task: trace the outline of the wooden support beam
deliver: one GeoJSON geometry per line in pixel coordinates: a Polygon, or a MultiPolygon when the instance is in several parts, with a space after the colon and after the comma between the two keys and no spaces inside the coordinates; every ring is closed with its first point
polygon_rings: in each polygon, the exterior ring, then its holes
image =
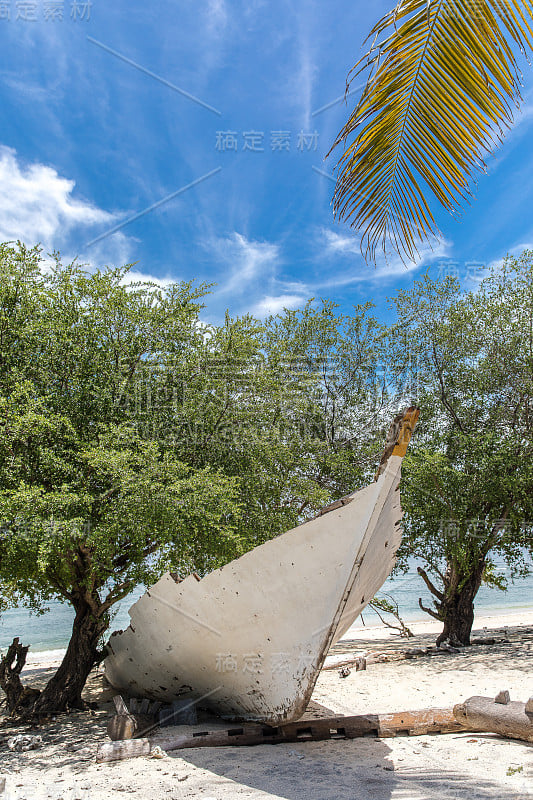
{"type": "Polygon", "coordinates": [[[107,734],[112,741],[120,741],[149,736],[157,726],[157,722],[156,717],[152,715],[136,714],[127,713],[129,714],[118,714],[110,718],[107,725],[107,734]]]}
{"type": "Polygon", "coordinates": [[[117,694],[112,698],[117,714],[109,720],[107,726],[107,732],[112,741],[119,741],[148,736],[157,726],[157,714],[161,706],[161,702],[142,699],[132,698],[128,706],[121,695],[117,694]]]}
{"type": "Polygon", "coordinates": [[[533,714],[528,713],[526,704],[519,702],[510,702],[503,704],[497,699],[475,696],[470,698],[463,703],[455,706],[453,711],[456,721],[463,725],[470,731],[491,732],[510,738],[533,742],[533,714]]]}
{"type": "Polygon", "coordinates": [[[113,698],[113,703],[114,703],[117,715],[127,715],[130,713],[126,704],[122,696],[120,695],[115,695],[113,698]]]}
{"type": "Polygon", "coordinates": [[[96,761],[100,763],[127,759],[138,756],[149,755],[152,747],[149,739],[144,738],[142,739],[133,739],[122,741],[115,741],[110,744],[100,745],[97,752],[96,761]]]}
{"type": "Polygon", "coordinates": [[[154,739],[152,743],[147,739],[133,739],[129,741],[117,741],[101,745],[97,753],[97,762],[113,761],[150,753],[152,747],[158,746],[167,751],[188,748],[218,746],[239,746],[336,739],[349,739],[367,736],[373,736],[382,738],[393,737],[399,734],[412,735],[458,732],[464,730],[464,726],[455,720],[452,709],[426,709],[418,711],[397,712],[390,714],[378,714],[325,718],[291,723],[275,728],[258,724],[245,724],[222,730],[194,732],[172,737],[154,739]]]}

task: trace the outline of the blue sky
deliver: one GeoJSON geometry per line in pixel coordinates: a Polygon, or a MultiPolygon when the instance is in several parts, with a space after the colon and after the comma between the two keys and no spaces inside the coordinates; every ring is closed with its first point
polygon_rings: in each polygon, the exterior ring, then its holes
{"type": "Polygon", "coordinates": [[[355,303],[373,300],[383,314],[387,298],[432,266],[435,273],[457,272],[467,286],[477,264],[488,264],[533,243],[533,158],[529,141],[533,120],[533,72],[525,68],[524,112],[478,183],[475,202],[465,210],[461,223],[442,213],[438,217],[444,239],[422,253],[420,263],[404,266],[395,256],[373,268],[360,257],[357,234],[333,221],[331,204],[334,158],[323,159],[349,112],[342,98],[347,75],[372,24],[393,4],[393,0],[330,2],[262,0],[183,0],[164,2],[8,0],[0,3],[0,87],[2,112],[0,134],[0,240],[20,239],[95,266],[136,262],[135,272],[161,281],[187,279],[216,282],[204,315],[208,321],[219,321],[224,312],[264,314],[303,304],[310,297],[332,298],[346,311],[355,303]]]}

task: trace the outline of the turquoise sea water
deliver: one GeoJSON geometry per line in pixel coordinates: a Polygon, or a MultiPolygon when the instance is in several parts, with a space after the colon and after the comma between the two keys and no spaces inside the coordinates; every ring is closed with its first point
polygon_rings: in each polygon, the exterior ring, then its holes
{"type": "MultiPolygon", "coordinates": [[[[526,611],[531,611],[531,621],[533,625],[533,574],[513,583],[508,577],[508,589],[504,592],[493,588],[483,587],[479,590],[475,603],[475,610],[476,616],[482,617],[526,611]]],[[[425,606],[433,608],[431,595],[413,565],[408,573],[391,578],[385,583],[378,595],[390,594],[399,605],[400,614],[407,622],[421,620],[429,621],[432,619],[420,609],[418,602],[420,597],[425,606]]],[[[380,624],[376,616],[370,609],[365,612],[365,623],[370,624],[380,624]]],[[[507,577],[507,570],[501,565],[498,571],[507,577]]]]}
{"type": "MultiPolygon", "coordinates": [[[[0,650],[6,648],[15,636],[19,637],[24,644],[30,644],[30,653],[56,652],[65,648],[69,639],[74,614],[68,606],[55,602],[50,605],[50,612],[38,617],[24,609],[14,609],[6,611],[0,618],[0,650]]],[[[510,584],[506,593],[494,589],[482,588],[478,595],[476,603],[476,615],[485,616],[531,610],[531,620],[533,624],[533,574],[527,578],[510,584]]],[[[431,605],[431,598],[414,567],[406,574],[389,579],[383,587],[380,594],[389,593],[398,602],[401,615],[407,621],[431,619],[419,609],[418,598],[421,596],[425,605],[431,605]]],[[[129,624],[128,609],[143,592],[140,587],[119,605],[112,623],[111,630],[125,628],[129,624]]],[[[379,625],[379,620],[373,611],[368,608],[364,615],[365,625],[379,625]]]]}

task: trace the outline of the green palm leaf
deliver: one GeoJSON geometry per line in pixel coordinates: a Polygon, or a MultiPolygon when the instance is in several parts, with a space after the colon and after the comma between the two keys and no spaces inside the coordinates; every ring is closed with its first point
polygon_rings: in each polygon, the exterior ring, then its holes
{"type": "Polygon", "coordinates": [[[343,142],[345,149],[337,165],[338,173],[333,203],[336,216],[362,232],[361,248],[366,259],[375,261],[378,250],[394,249],[403,258],[415,259],[420,240],[430,241],[439,231],[426,196],[435,198],[453,214],[471,195],[470,183],[475,172],[486,168],[483,158],[501,141],[505,130],[513,123],[513,110],[519,106],[521,77],[515,53],[533,47],[533,3],[529,0],[402,0],[373,27],[371,50],[353,67],[351,80],[368,68],[368,79],[358,105],[337,138],[331,150],[343,142]]]}

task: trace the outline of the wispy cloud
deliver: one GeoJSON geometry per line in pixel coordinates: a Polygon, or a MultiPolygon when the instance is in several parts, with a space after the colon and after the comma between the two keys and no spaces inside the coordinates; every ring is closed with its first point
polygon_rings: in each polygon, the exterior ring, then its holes
{"type": "Polygon", "coordinates": [[[147,207],[127,218],[87,243],[87,248],[111,236],[126,226],[142,217],[159,208],[178,196],[183,194],[214,175],[221,171],[222,167],[218,167],[200,177],[151,204],[147,207]]]}
{"type": "Polygon", "coordinates": [[[224,262],[226,279],[221,281],[217,290],[217,294],[248,294],[250,290],[256,288],[259,281],[263,283],[272,279],[280,262],[280,247],[276,244],[264,241],[256,241],[249,239],[240,233],[234,232],[230,237],[212,240],[208,246],[218,260],[224,262]]]}
{"type": "Polygon", "coordinates": [[[375,267],[366,264],[361,256],[357,237],[321,228],[317,233],[316,250],[322,276],[306,281],[292,280],[283,276],[284,257],[280,245],[276,243],[249,239],[241,233],[234,232],[230,237],[211,240],[209,247],[218,262],[224,266],[222,272],[225,276],[212,295],[215,301],[226,303],[231,300],[232,305],[242,313],[247,311],[258,317],[279,313],[285,308],[300,308],[312,297],[351,286],[389,282],[413,275],[423,267],[447,258],[451,245],[445,241],[438,241],[432,250],[428,245],[420,249],[420,259],[405,265],[397,256],[384,259],[375,267]]]}
{"type": "Polygon", "coordinates": [[[199,98],[186,91],[182,88],[169,81],[165,78],[133,60],[98,40],[88,36],[86,40],[141,72],[170,89],[180,94],[192,102],[201,106],[219,116],[222,115],[220,111],[199,98]]]}
{"type": "Polygon", "coordinates": [[[524,241],[517,244],[508,249],[505,254],[498,257],[489,262],[488,267],[490,269],[498,270],[504,265],[505,258],[509,256],[514,257],[518,257],[526,250],[533,250],[533,242],[524,241]]]}
{"type": "Polygon", "coordinates": [[[272,242],[253,240],[236,231],[229,237],[212,239],[207,247],[222,267],[221,272],[224,276],[219,282],[212,296],[215,302],[231,303],[240,314],[248,312],[259,317],[277,313],[285,307],[294,308],[302,305],[307,299],[309,295],[307,286],[297,281],[286,280],[280,277],[283,258],[280,245],[272,242]]]}
{"type": "Polygon", "coordinates": [[[223,32],[226,27],[228,19],[227,9],[225,0],[207,0],[206,13],[206,19],[208,30],[212,37],[218,37],[222,36],[223,32]]]}
{"type": "Polygon", "coordinates": [[[300,101],[302,108],[302,129],[309,130],[311,121],[313,88],[315,75],[317,70],[312,60],[312,52],[307,36],[302,32],[299,38],[299,69],[296,78],[296,89],[300,95],[300,101]]]}
{"type": "Polygon", "coordinates": [[[392,255],[387,258],[383,257],[379,259],[376,266],[366,264],[361,254],[359,239],[353,235],[338,233],[329,229],[322,229],[319,233],[319,242],[321,246],[321,259],[343,261],[350,259],[351,265],[349,269],[342,268],[326,280],[315,285],[315,289],[330,288],[362,283],[374,283],[380,281],[397,279],[418,271],[422,267],[447,257],[451,248],[450,243],[444,240],[435,240],[434,246],[424,245],[419,247],[419,257],[414,261],[404,263],[397,255],[392,255]]]}

